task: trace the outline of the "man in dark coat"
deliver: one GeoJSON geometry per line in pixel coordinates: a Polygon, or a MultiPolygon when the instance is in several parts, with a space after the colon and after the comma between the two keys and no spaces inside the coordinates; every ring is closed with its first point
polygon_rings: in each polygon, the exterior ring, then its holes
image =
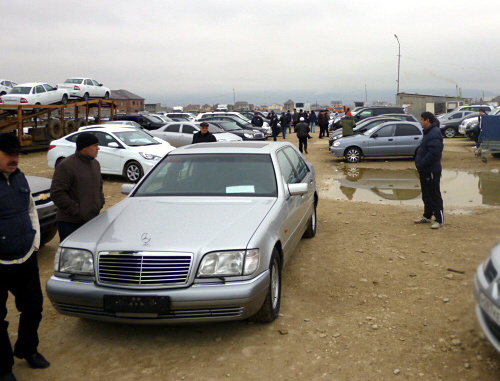
{"type": "Polygon", "coordinates": [[[444,223],[444,218],[443,201],[440,190],[440,181],[442,170],[441,159],[444,146],[443,141],[443,137],[434,115],[430,112],[422,112],[420,122],[424,130],[422,140],[417,151],[415,161],[417,169],[419,173],[422,194],[422,198],[424,205],[424,211],[423,216],[413,221],[418,224],[425,223],[430,223],[433,215],[435,220],[431,227],[433,229],[438,229],[442,227],[444,223]]]}
{"type": "Polygon", "coordinates": [[[72,233],[99,214],[105,203],[100,163],[96,159],[99,149],[98,137],[89,132],[83,132],[76,138],[76,152],[59,163],[55,170],[51,185],[51,197],[58,209],[57,216],[59,237],[61,242],[72,233]]]}
{"type": "Polygon", "coordinates": [[[254,126],[258,127],[262,127],[263,125],[263,120],[261,116],[257,113],[255,113],[253,118],[251,120],[251,124],[254,126]]]}
{"type": "Polygon", "coordinates": [[[209,132],[209,124],[203,121],[200,125],[200,131],[194,134],[193,133],[193,137],[192,144],[201,143],[212,142],[216,142],[217,140],[215,136],[213,134],[209,132]]]}
{"type": "Polygon", "coordinates": [[[42,318],[43,298],[39,275],[37,256],[38,249],[40,245],[40,230],[35,203],[31,195],[29,185],[25,176],[18,168],[21,146],[17,137],[10,133],[1,133],[0,138],[0,230],[1,234],[0,251],[0,381],[16,381],[12,370],[14,363],[14,356],[25,359],[32,368],[46,368],[51,365],[37,350],[39,342],[38,328],[42,318]],[[13,350],[9,339],[7,315],[7,302],[9,290],[15,298],[15,304],[20,313],[17,339],[13,350]]]}
{"type": "Polygon", "coordinates": [[[299,123],[295,126],[295,130],[298,138],[299,140],[299,151],[302,152],[308,153],[307,148],[308,144],[308,137],[310,129],[309,128],[309,124],[305,121],[304,117],[299,118],[299,123]]]}

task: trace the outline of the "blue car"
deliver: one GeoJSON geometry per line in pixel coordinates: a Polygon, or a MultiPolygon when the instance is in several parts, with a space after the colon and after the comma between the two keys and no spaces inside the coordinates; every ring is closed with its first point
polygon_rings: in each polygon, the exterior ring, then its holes
{"type": "Polygon", "coordinates": [[[378,125],[359,135],[354,135],[341,138],[335,141],[330,148],[334,156],[342,158],[351,163],[356,163],[367,157],[411,156],[415,156],[419,145],[423,136],[423,130],[419,123],[403,121],[392,121],[378,125]]]}

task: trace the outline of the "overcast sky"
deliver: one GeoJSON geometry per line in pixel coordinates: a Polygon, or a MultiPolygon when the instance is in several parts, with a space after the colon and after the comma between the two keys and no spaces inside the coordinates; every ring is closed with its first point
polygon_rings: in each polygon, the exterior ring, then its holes
{"type": "Polygon", "coordinates": [[[107,1],[29,0],[15,1],[1,0],[2,35],[0,42],[2,57],[0,77],[18,82],[45,82],[55,85],[72,76],[92,77],[112,89],[126,89],[145,98],[147,103],[160,102],[172,106],[193,103],[233,103],[233,99],[258,104],[283,103],[288,100],[327,103],[338,99],[349,105],[356,100],[384,100],[393,102],[397,88],[398,44],[394,34],[398,36],[401,47],[400,92],[441,95],[456,95],[459,87],[464,97],[500,96],[500,1],[442,0],[409,1],[405,0],[267,0],[135,0],[107,1]]]}

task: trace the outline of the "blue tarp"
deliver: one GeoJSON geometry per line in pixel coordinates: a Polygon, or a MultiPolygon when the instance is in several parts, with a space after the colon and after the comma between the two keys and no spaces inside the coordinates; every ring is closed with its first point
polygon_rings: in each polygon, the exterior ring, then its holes
{"type": "Polygon", "coordinates": [[[483,115],[482,118],[481,125],[482,125],[480,134],[479,139],[480,142],[489,141],[493,140],[500,141],[500,115],[483,115]]]}

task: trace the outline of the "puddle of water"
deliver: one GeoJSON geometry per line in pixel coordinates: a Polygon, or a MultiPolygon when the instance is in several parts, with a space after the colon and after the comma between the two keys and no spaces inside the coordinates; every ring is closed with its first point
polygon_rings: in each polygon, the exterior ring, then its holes
{"type": "MultiPolygon", "coordinates": [[[[388,204],[411,205],[422,205],[420,184],[417,170],[386,170],[367,168],[348,167],[336,173],[335,178],[326,181],[327,188],[321,191],[321,196],[340,200],[359,201],[388,204]]],[[[443,170],[441,182],[441,190],[446,210],[452,208],[457,212],[466,212],[458,208],[467,208],[481,206],[500,206],[500,174],[498,170],[487,172],[472,172],[443,170]]]]}

